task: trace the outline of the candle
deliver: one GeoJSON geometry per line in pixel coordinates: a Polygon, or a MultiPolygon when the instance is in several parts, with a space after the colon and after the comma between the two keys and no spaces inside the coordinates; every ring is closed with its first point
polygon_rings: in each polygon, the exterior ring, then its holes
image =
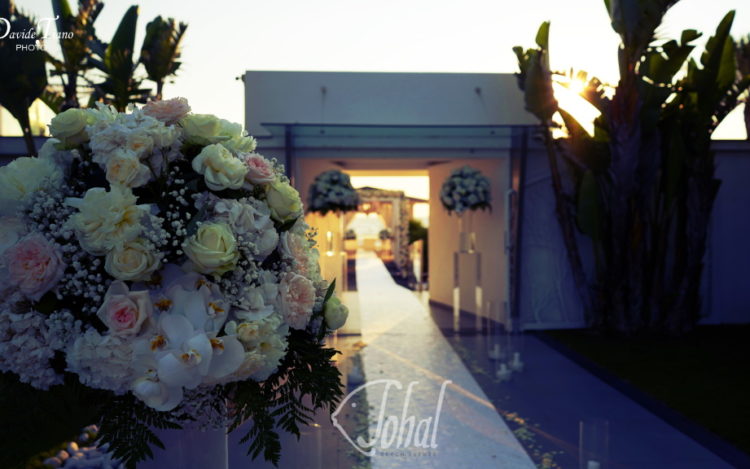
{"type": "Polygon", "coordinates": [[[489,358],[493,360],[497,360],[500,358],[501,352],[500,345],[498,344],[494,344],[493,348],[489,353],[489,358]]]}
{"type": "Polygon", "coordinates": [[[523,362],[521,360],[520,353],[516,351],[513,355],[513,358],[510,367],[513,371],[522,371],[524,366],[523,362]]]}
{"type": "Polygon", "coordinates": [[[600,469],[601,466],[599,462],[595,460],[589,460],[587,463],[587,469],[600,469]]]}
{"type": "Polygon", "coordinates": [[[502,382],[510,380],[510,379],[512,372],[506,365],[504,362],[500,367],[496,374],[497,378],[502,382]]]}

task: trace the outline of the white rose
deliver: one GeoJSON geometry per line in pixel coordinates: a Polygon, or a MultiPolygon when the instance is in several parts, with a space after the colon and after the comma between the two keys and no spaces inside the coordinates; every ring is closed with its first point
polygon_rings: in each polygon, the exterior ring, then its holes
{"type": "Polygon", "coordinates": [[[141,219],[146,211],[145,206],[136,205],[136,198],[128,188],[115,185],[108,192],[103,188],[93,188],[88,190],[82,199],[74,198],[65,199],[67,204],[80,210],[68,220],[76,234],[80,244],[88,252],[95,255],[102,255],[119,245],[135,239],[142,231],[141,219]]]}
{"type": "Polygon", "coordinates": [[[183,249],[188,257],[193,263],[197,271],[203,273],[220,275],[235,268],[239,257],[236,240],[229,227],[224,223],[203,223],[194,235],[188,238],[183,244],[183,249]]]}
{"type": "Polygon", "coordinates": [[[330,329],[340,329],[345,323],[348,316],[348,309],[335,295],[329,298],[324,307],[324,315],[326,323],[330,329]]]}
{"type": "Polygon", "coordinates": [[[221,220],[226,222],[238,233],[245,233],[264,230],[273,226],[270,216],[270,210],[266,205],[261,202],[253,203],[228,199],[221,199],[214,207],[214,211],[221,220]]]}
{"type": "Polygon", "coordinates": [[[271,215],[276,221],[284,222],[296,218],[301,215],[302,205],[299,194],[292,186],[287,183],[277,181],[268,185],[266,195],[268,205],[271,210],[271,215]]]}
{"type": "Polygon", "coordinates": [[[152,249],[141,239],[137,239],[115,248],[107,253],[105,264],[105,270],[116,279],[126,281],[144,281],[148,280],[161,264],[160,258],[156,256],[152,249]]]}
{"type": "Polygon", "coordinates": [[[243,185],[245,175],[248,169],[243,162],[233,156],[230,151],[219,144],[213,144],[204,147],[200,154],[193,159],[192,166],[195,171],[203,175],[207,186],[212,190],[217,191],[230,188],[233,189],[239,189],[243,185]]]}
{"type": "Polygon", "coordinates": [[[115,185],[120,185],[131,188],[139,187],[145,184],[149,181],[151,174],[149,169],[146,165],[142,164],[136,154],[128,151],[118,151],[106,161],[106,178],[109,183],[115,185]]]}
{"type": "Polygon", "coordinates": [[[51,160],[32,157],[21,157],[15,159],[7,165],[0,168],[0,214],[12,214],[28,201],[32,195],[38,191],[45,189],[54,191],[63,183],[63,174],[59,167],[51,160]]]}
{"type": "Polygon", "coordinates": [[[77,146],[86,141],[88,137],[86,130],[86,126],[90,123],[88,114],[84,109],[72,108],[56,115],[51,121],[49,126],[50,132],[53,136],[61,141],[68,148],[77,146]]]}

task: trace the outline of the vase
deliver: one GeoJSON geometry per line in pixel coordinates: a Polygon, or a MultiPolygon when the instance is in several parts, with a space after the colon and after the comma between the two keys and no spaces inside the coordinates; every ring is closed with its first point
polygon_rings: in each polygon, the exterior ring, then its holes
{"type": "Polygon", "coordinates": [[[152,429],[164,445],[164,450],[152,445],[154,458],[138,464],[138,469],[169,469],[173,468],[186,469],[228,469],[228,441],[226,429],[212,429],[202,430],[189,428],[175,430],[171,429],[152,429]]]}
{"type": "Polygon", "coordinates": [[[472,211],[466,211],[468,212],[463,212],[458,215],[459,245],[458,253],[474,253],[476,250],[476,236],[472,226],[473,217],[472,216],[472,211]]]}

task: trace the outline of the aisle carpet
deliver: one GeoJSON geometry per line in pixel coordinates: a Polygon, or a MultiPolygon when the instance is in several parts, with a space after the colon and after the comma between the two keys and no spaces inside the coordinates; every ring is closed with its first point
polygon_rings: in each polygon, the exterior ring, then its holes
{"type": "Polygon", "coordinates": [[[432,320],[426,308],[412,292],[395,284],[380,259],[368,251],[358,251],[356,264],[362,337],[366,346],[362,352],[364,372],[366,376],[371,434],[371,442],[360,442],[363,450],[373,451],[372,468],[485,468],[532,469],[534,465],[496,410],[432,320]],[[421,446],[414,443],[415,432],[410,435],[409,428],[414,427],[421,446]],[[437,412],[442,390],[443,389],[442,409],[437,412]],[[380,432],[381,437],[373,442],[372,437],[380,432]],[[403,407],[408,394],[408,406],[403,407]]]}

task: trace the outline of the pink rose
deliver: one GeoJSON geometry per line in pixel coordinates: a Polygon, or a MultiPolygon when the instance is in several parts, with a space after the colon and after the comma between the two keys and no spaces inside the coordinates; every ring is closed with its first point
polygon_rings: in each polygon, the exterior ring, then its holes
{"type": "Polygon", "coordinates": [[[174,124],[189,113],[191,109],[186,99],[179,97],[167,100],[151,101],[143,107],[143,112],[147,115],[163,122],[167,125],[172,125],[174,124]]]}
{"type": "Polygon", "coordinates": [[[121,281],[115,281],[110,286],[105,296],[104,301],[97,313],[97,317],[108,327],[111,334],[120,336],[137,334],[140,330],[141,326],[152,314],[152,305],[148,291],[130,291],[125,283],[121,281]]]}
{"type": "Polygon", "coordinates": [[[304,235],[287,231],[281,234],[281,243],[280,241],[281,252],[284,257],[294,260],[297,269],[304,276],[309,277],[309,270],[310,252],[309,243],[304,235]]]}
{"type": "Polygon", "coordinates": [[[39,233],[34,233],[27,236],[14,245],[6,250],[5,255],[8,275],[10,283],[18,287],[21,292],[32,300],[39,300],[43,294],[55,287],[63,275],[66,267],[56,246],[39,233]]]}
{"type": "Polygon", "coordinates": [[[315,289],[311,281],[303,276],[292,272],[288,272],[281,281],[279,293],[280,307],[280,311],[286,323],[291,327],[297,329],[304,329],[310,319],[315,301],[315,289]]]}
{"type": "Polygon", "coordinates": [[[239,156],[248,168],[248,172],[245,177],[247,181],[253,184],[263,184],[273,182],[276,177],[271,163],[261,155],[254,153],[247,154],[242,154],[239,156]]]}

